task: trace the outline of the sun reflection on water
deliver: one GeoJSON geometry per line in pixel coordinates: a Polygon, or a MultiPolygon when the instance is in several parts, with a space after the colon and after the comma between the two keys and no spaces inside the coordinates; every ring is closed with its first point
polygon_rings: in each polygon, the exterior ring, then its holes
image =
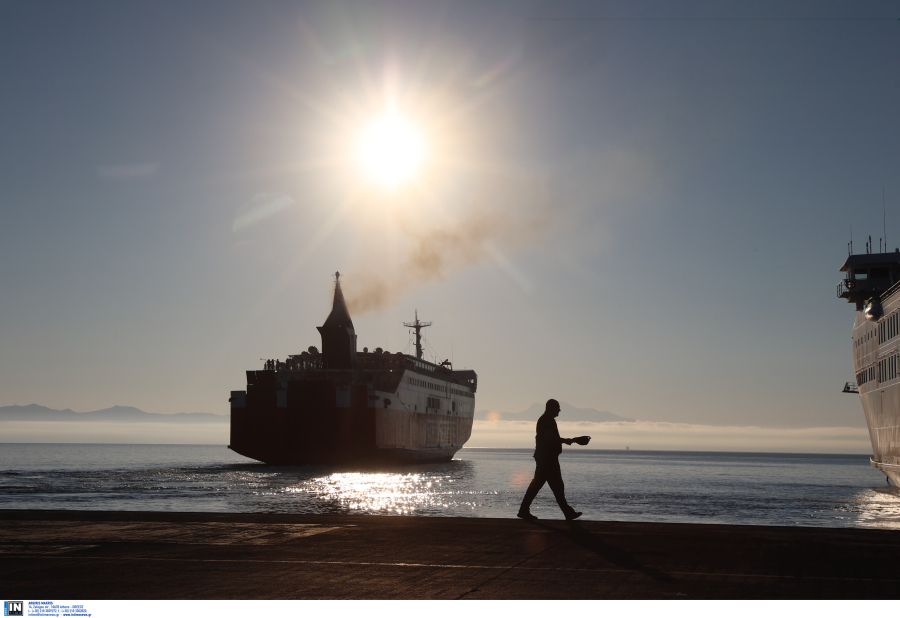
{"type": "Polygon", "coordinates": [[[345,472],[330,474],[284,488],[285,492],[311,494],[324,501],[340,504],[349,510],[376,513],[411,514],[421,509],[448,508],[453,492],[452,487],[453,479],[437,477],[418,473],[388,473],[345,472]]]}
{"type": "Polygon", "coordinates": [[[862,492],[855,497],[855,509],[858,513],[857,523],[862,526],[886,529],[900,529],[900,490],[894,487],[886,488],[876,488],[862,492]]]}
{"type": "Polygon", "coordinates": [[[265,508],[293,512],[329,512],[394,515],[436,515],[459,514],[460,509],[472,511],[484,506],[484,499],[496,491],[473,490],[468,481],[473,472],[470,462],[454,461],[447,464],[423,466],[414,470],[374,471],[355,471],[301,468],[282,468],[271,474],[262,473],[241,480],[256,498],[253,502],[265,501],[265,508]]]}

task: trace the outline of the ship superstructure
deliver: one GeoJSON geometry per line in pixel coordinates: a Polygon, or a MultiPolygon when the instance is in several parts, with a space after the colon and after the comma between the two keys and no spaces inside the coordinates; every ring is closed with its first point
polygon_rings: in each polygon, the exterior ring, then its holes
{"type": "Polygon", "coordinates": [[[247,371],[247,391],[231,391],[231,428],[229,448],[240,454],[270,464],[449,461],[471,436],[477,376],[473,370],[454,370],[449,362],[433,363],[422,358],[421,329],[431,324],[416,321],[407,325],[416,331],[416,355],[386,352],[381,349],[357,351],[357,338],[341,288],[340,273],[335,273],[335,287],[332,311],[319,329],[322,351],[311,345],[307,351],[280,360],[267,360],[262,370],[247,371]]]}
{"type": "Polygon", "coordinates": [[[856,317],[852,333],[852,350],[857,389],[849,382],[844,392],[854,392],[858,390],[869,431],[873,452],[870,462],[872,466],[884,472],[896,486],[900,486],[900,248],[891,253],[870,253],[850,255],[840,269],[846,276],[837,286],[837,296],[855,304],[856,317]]]}

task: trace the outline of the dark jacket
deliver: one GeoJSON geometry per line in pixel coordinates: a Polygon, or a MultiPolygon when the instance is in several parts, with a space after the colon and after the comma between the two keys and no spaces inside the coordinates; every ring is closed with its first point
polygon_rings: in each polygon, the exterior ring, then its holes
{"type": "Polygon", "coordinates": [[[557,458],[562,451],[562,445],[555,418],[545,413],[537,420],[536,433],[536,447],[534,455],[534,459],[542,459],[557,458]]]}

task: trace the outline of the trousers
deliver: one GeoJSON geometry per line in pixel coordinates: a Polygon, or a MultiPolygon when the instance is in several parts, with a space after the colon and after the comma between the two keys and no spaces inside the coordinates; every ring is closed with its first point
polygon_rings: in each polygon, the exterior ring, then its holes
{"type": "Polygon", "coordinates": [[[527,489],[520,507],[520,512],[528,512],[533,500],[545,483],[549,485],[560,508],[567,517],[573,510],[568,504],[564,492],[564,483],[562,479],[558,457],[536,459],[536,467],[534,477],[527,489]]]}

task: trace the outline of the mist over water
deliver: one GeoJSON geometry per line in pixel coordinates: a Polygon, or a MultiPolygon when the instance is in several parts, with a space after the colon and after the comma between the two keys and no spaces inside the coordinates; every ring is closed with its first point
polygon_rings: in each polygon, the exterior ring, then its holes
{"type": "MultiPolygon", "coordinates": [[[[530,449],[463,449],[453,461],[381,471],[331,468],[319,466],[271,467],[246,460],[221,446],[4,444],[0,450],[0,509],[41,509],[399,515],[513,518],[534,468],[530,449]]],[[[563,453],[561,461],[568,499],[588,520],[603,520],[811,526],[900,528],[900,492],[886,485],[882,474],[869,466],[867,456],[685,452],[583,450],[563,453]]],[[[543,488],[531,509],[539,518],[562,519],[548,488],[543,488]]]]}

